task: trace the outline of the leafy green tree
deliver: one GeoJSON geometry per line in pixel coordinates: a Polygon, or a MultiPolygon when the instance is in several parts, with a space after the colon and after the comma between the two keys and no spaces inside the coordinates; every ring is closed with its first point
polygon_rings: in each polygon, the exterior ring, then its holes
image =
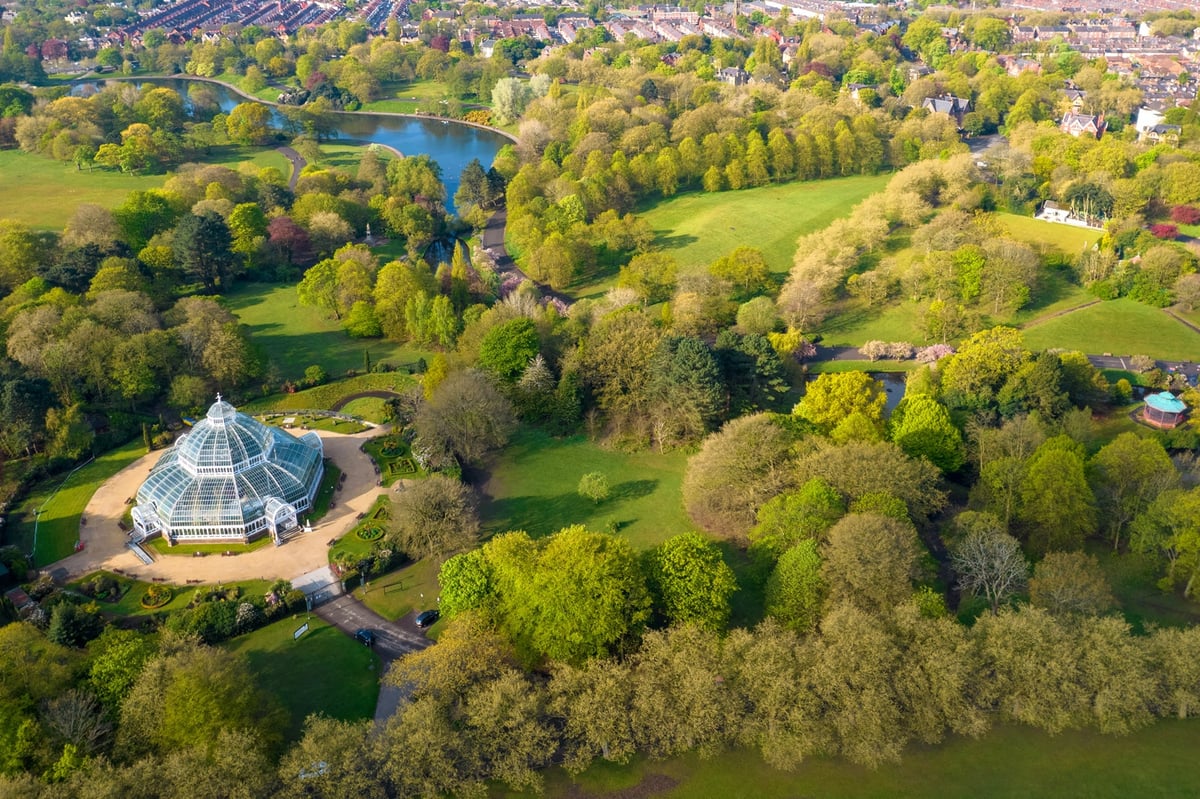
{"type": "Polygon", "coordinates": [[[849,372],[823,374],[807,386],[804,396],[794,410],[795,414],[811,422],[824,432],[830,433],[842,422],[853,414],[860,414],[872,425],[882,426],[882,413],[886,403],[886,394],[881,383],[864,372],[853,371],[849,372]]]}
{"type": "Polygon", "coordinates": [[[485,335],[480,345],[478,364],[483,369],[495,375],[501,380],[510,383],[516,381],[524,372],[539,351],[540,340],[536,325],[528,317],[517,317],[494,327],[485,335]]]}
{"type": "Polygon", "coordinates": [[[780,494],[767,502],[758,510],[757,517],[758,523],[749,531],[749,539],[754,546],[764,548],[778,557],[799,543],[810,539],[820,543],[828,529],[846,513],[846,504],[841,494],[821,478],[813,478],[805,483],[798,491],[780,494]]]}
{"type": "Polygon", "coordinates": [[[697,533],[689,532],[672,537],[655,549],[649,557],[649,582],[659,610],[671,624],[695,624],[708,629],[720,631],[726,627],[730,613],[730,598],[738,586],[732,570],[724,560],[720,549],[712,542],[697,533]]]}
{"type": "Polygon", "coordinates": [[[314,794],[331,799],[386,799],[385,785],[378,775],[379,766],[377,753],[368,744],[368,736],[375,729],[369,720],[355,721],[337,720],[314,714],[306,719],[302,739],[284,756],[279,769],[282,782],[282,799],[307,799],[314,794]]]}
{"type": "Polygon", "coordinates": [[[446,560],[439,569],[440,600],[439,608],[444,616],[451,618],[465,611],[483,609],[495,598],[491,577],[490,565],[482,549],[474,549],[454,556],[446,560]]]}
{"type": "Polygon", "coordinates": [[[245,102],[237,105],[230,111],[226,120],[226,132],[231,142],[246,145],[261,145],[266,143],[270,136],[270,113],[266,106],[256,102],[245,102]]]}
{"type": "Polygon", "coordinates": [[[924,457],[944,472],[953,472],[961,468],[965,460],[965,450],[961,435],[952,422],[946,408],[934,399],[925,395],[905,396],[894,411],[890,421],[892,439],[904,452],[913,457],[924,457]]]}
{"type": "Polygon", "coordinates": [[[867,514],[853,514],[845,517],[832,527],[822,548],[822,578],[827,590],[828,603],[832,607],[845,603],[872,613],[881,613],[908,599],[912,593],[912,581],[917,575],[918,558],[921,548],[913,525],[890,518],[867,514]]]}
{"type": "Polygon", "coordinates": [[[669,299],[675,289],[678,269],[676,261],[670,254],[661,252],[648,252],[635,255],[627,265],[621,267],[618,279],[618,286],[634,289],[645,304],[662,302],[669,299]]]}
{"type": "Polygon", "coordinates": [[[968,339],[943,367],[942,384],[946,402],[952,407],[985,407],[994,401],[996,394],[1010,376],[1014,374],[1030,358],[1020,332],[1013,328],[998,327],[976,333],[968,339]]]}
{"type": "Polygon", "coordinates": [[[1088,463],[1090,483],[1095,493],[1100,514],[1112,538],[1114,551],[1118,549],[1128,530],[1128,525],[1149,507],[1159,494],[1178,485],[1179,479],[1178,471],[1158,439],[1140,436],[1127,431],[1099,450],[1088,463]]]}
{"type": "Polygon", "coordinates": [[[519,650],[530,658],[545,657],[577,663],[600,655],[627,638],[638,635],[649,618],[651,601],[637,558],[627,541],[610,535],[590,532],[576,525],[534,543],[525,533],[509,533],[493,539],[483,548],[490,567],[497,600],[495,608],[496,622],[507,632],[519,650]]]}
{"type": "Polygon", "coordinates": [[[136,758],[153,752],[166,753],[194,746],[212,747],[221,732],[244,730],[255,732],[270,746],[280,741],[283,727],[283,712],[276,700],[260,690],[244,659],[218,648],[177,640],[147,663],[122,705],[117,742],[118,753],[136,758]]]}
{"type": "Polygon", "coordinates": [[[1025,531],[1033,548],[1040,553],[1081,548],[1085,539],[1096,531],[1096,505],[1094,495],[1086,480],[1083,457],[1079,451],[1063,442],[1058,437],[1042,444],[1030,459],[1021,486],[1017,517],[1025,531]]]}
{"type": "Polygon", "coordinates": [[[1192,597],[1197,577],[1200,573],[1200,489],[1193,488],[1188,490],[1176,489],[1166,490],[1132,523],[1131,548],[1139,552],[1155,555],[1167,561],[1166,574],[1159,584],[1165,589],[1172,590],[1178,581],[1186,579],[1184,595],[1192,597]]]}
{"type": "Polygon", "coordinates": [[[588,472],[581,477],[577,487],[577,492],[581,497],[599,505],[610,497],[610,488],[607,476],[600,472],[588,472]]]}
{"type": "Polygon", "coordinates": [[[821,639],[816,644],[809,679],[823,709],[819,729],[827,751],[838,753],[852,762],[870,767],[897,761],[905,740],[903,724],[891,679],[898,665],[899,652],[881,620],[851,604],[834,606],[821,624],[821,639]]]}
{"type": "Polygon", "coordinates": [[[718,259],[708,266],[709,271],[712,275],[733,285],[739,299],[748,299],[765,292],[771,285],[770,271],[762,251],[748,246],[740,246],[728,254],[718,259]]]}
{"type": "Polygon", "coordinates": [[[824,598],[823,583],[821,572],[821,560],[816,539],[809,539],[800,541],[783,553],[767,581],[765,607],[766,613],[787,627],[801,633],[807,633],[816,628],[824,598]]]}

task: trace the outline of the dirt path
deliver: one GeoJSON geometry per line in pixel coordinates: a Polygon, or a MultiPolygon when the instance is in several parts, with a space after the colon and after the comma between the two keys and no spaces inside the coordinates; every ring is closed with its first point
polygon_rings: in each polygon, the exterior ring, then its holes
{"type": "Polygon", "coordinates": [[[365,441],[384,432],[385,428],[377,427],[350,436],[319,431],[327,455],[345,475],[344,485],[334,493],[334,506],[309,534],[299,534],[289,539],[281,546],[267,546],[230,557],[211,555],[204,557],[161,555],[150,565],[143,564],[125,545],[127,537],[118,525],[126,509],[125,499],[132,497],[162,453],[156,452],[142,458],[101,485],[87,505],[84,514],[87,523],[80,527],[79,536],[85,549],[48,567],[57,578],[76,577],[100,569],[121,569],[124,573],[142,580],[160,580],[181,585],[188,581],[215,582],[256,579],[293,579],[327,563],[328,542],[345,534],[386,489],[379,486],[373,460],[360,449],[365,441]]]}
{"type": "Polygon", "coordinates": [[[1102,300],[1096,299],[1086,303],[1034,318],[1020,327],[1023,330],[1086,308],[1099,304],[1102,300]]]}

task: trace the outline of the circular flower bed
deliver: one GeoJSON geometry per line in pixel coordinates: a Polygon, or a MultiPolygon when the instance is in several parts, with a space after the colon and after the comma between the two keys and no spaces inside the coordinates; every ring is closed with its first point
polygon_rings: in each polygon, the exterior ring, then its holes
{"type": "Polygon", "coordinates": [[[141,598],[140,603],[143,608],[150,609],[156,609],[164,606],[171,601],[173,595],[170,587],[163,585],[151,585],[146,591],[141,598]]]}
{"type": "Polygon", "coordinates": [[[403,442],[399,438],[389,437],[383,441],[380,450],[381,454],[386,457],[395,457],[403,454],[404,450],[403,442]]]}
{"type": "Polygon", "coordinates": [[[374,524],[367,524],[359,528],[356,535],[361,539],[367,541],[372,541],[377,540],[383,536],[384,531],[382,525],[374,524]]]}

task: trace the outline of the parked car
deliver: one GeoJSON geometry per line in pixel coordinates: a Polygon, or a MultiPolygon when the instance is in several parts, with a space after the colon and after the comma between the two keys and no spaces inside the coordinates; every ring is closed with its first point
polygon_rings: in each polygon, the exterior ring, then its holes
{"type": "Polygon", "coordinates": [[[368,647],[373,647],[376,640],[376,636],[374,632],[368,629],[362,628],[355,631],[355,639],[368,647]]]}
{"type": "Polygon", "coordinates": [[[427,628],[437,622],[440,617],[440,612],[436,609],[431,609],[420,613],[416,618],[415,623],[418,628],[427,628]]]}

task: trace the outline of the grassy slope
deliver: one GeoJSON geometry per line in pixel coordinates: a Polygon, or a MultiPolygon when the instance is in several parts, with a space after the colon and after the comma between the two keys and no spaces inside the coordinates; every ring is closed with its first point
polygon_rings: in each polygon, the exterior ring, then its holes
{"type": "Polygon", "coordinates": [[[304,719],[310,714],[319,712],[333,718],[355,720],[373,717],[377,697],[380,668],[379,658],[370,650],[316,617],[304,616],[292,619],[285,619],[225,643],[223,647],[246,656],[262,687],[278,696],[291,716],[287,740],[297,740],[300,736],[304,719]],[[309,623],[309,631],[298,640],[293,640],[293,633],[304,622],[309,623]]]}
{"type": "Polygon", "coordinates": [[[426,353],[381,340],[361,340],[349,338],[337,321],[326,317],[319,309],[299,305],[296,285],[273,285],[252,284],[238,287],[224,297],[225,304],[249,329],[254,343],[262,348],[271,364],[276,367],[284,378],[301,379],[306,368],[315,364],[321,365],[330,376],[336,377],[351,369],[363,369],[363,350],[370,350],[373,365],[386,361],[398,366],[412,363],[426,353]]]}
{"type": "Polygon", "coordinates": [[[18,546],[27,553],[33,545],[35,521],[34,510],[46,506],[37,525],[36,565],[43,566],[70,555],[78,538],[80,517],[97,488],[106,480],[145,454],[145,447],[140,438],[122,447],[103,454],[76,472],[64,484],[64,475],[58,475],[37,485],[9,517],[11,526],[5,540],[18,546]]]}
{"type": "Polygon", "coordinates": [[[676,257],[683,272],[701,270],[717,258],[742,245],[762,248],[772,272],[785,273],[791,268],[798,236],[826,227],[834,219],[847,215],[855,204],[886,185],[890,174],[808,182],[797,182],[745,190],[714,193],[692,192],[656,204],[644,210],[643,217],[656,232],[658,244],[676,257]]]}
{"type": "Polygon", "coordinates": [[[405,372],[374,372],[370,374],[363,374],[288,394],[278,394],[244,404],[240,409],[248,413],[283,412],[291,410],[328,410],[347,396],[368,391],[381,390],[402,392],[414,384],[414,379],[405,372]]]}
{"type": "Polygon", "coordinates": [[[695,529],[683,510],[680,488],[687,454],[678,452],[662,455],[652,452],[627,453],[598,447],[581,436],[558,440],[538,430],[522,430],[497,458],[483,491],[489,498],[482,509],[485,528],[494,532],[522,529],[534,536],[545,536],[571,524],[583,524],[594,530],[604,530],[612,520],[620,524],[620,533],[639,548],[651,546],[681,532],[695,529]],[[610,499],[598,505],[577,495],[579,477],[596,470],[607,475],[613,492],[610,499]]]}
{"type": "Polygon", "coordinates": [[[555,797],[584,795],[600,797],[635,785],[647,775],[664,774],[679,784],[656,795],[669,799],[792,799],[799,796],[826,799],[924,799],[928,797],[969,797],[981,799],[1051,798],[1112,799],[1191,796],[1200,793],[1200,771],[1178,768],[1178,755],[1200,745],[1200,721],[1163,721],[1127,737],[1102,735],[1095,732],[1072,731],[1053,737],[1027,728],[999,727],[977,740],[955,738],[939,746],[914,746],[906,750],[902,764],[872,771],[837,761],[811,760],[789,774],[764,765],[755,754],[736,751],[705,760],[692,756],[651,763],[640,761],[628,767],[598,767],[582,775],[577,788],[557,771],[548,782],[546,796],[555,797]]]}
{"type": "Polygon", "coordinates": [[[1025,332],[1026,343],[1033,349],[1056,347],[1080,350],[1091,354],[1110,353],[1118,355],[1146,354],[1161,359],[1200,361],[1200,335],[1170,317],[1161,310],[1127,299],[1119,299],[1102,303],[1031,326],[1025,332]]]}

